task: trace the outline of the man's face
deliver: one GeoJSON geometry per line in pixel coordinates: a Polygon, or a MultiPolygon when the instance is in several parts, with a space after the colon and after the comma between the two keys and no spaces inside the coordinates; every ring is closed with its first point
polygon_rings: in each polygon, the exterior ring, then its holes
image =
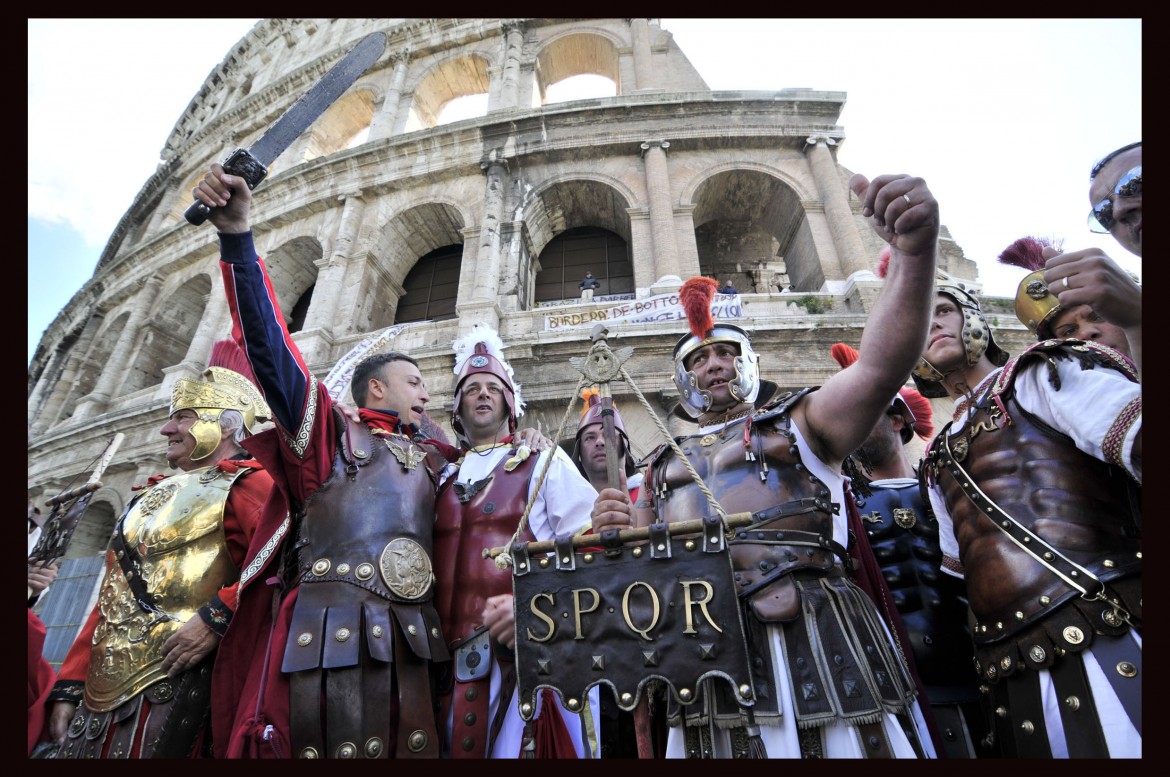
{"type": "Polygon", "coordinates": [[[407,361],[399,360],[383,365],[376,379],[385,385],[385,393],[379,404],[378,409],[393,411],[398,413],[400,422],[418,425],[421,421],[425,406],[429,401],[429,396],[422,376],[417,366],[407,361]]]}
{"type": "Polygon", "coordinates": [[[1091,206],[1095,206],[1107,197],[1111,200],[1113,221],[1109,229],[1110,233],[1122,246],[1139,257],[1142,255],[1142,197],[1140,193],[1132,196],[1121,196],[1114,194],[1114,190],[1121,178],[1131,169],[1141,165],[1141,146],[1122,153],[1109,161],[1092,182],[1089,195],[1091,206]]]}
{"type": "Polygon", "coordinates": [[[504,392],[507,390],[501,380],[495,376],[484,373],[477,373],[468,378],[463,385],[460,406],[460,419],[470,439],[485,438],[490,435],[493,439],[508,432],[506,423],[508,407],[504,392]]]}
{"type": "Polygon", "coordinates": [[[1086,303],[1059,311],[1052,321],[1051,326],[1053,337],[1062,339],[1073,338],[1088,341],[1095,341],[1113,348],[1129,356],[1131,351],[1124,330],[1104,320],[1086,303]]]}
{"type": "MultiPolygon", "coordinates": [[[[585,428],[581,435],[580,450],[581,464],[588,478],[592,480],[596,477],[603,479],[608,475],[606,456],[606,446],[603,434],[603,428],[601,424],[594,424],[585,428]]],[[[619,434],[617,443],[619,458],[624,457],[624,445],[619,434]]]]}
{"type": "Polygon", "coordinates": [[[168,442],[165,457],[172,468],[177,468],[186,472],[199,468],[201,464],[192,461],[190,457],[196,446],[196,440],[189,430],[198,419],[197,413],[190,409],[183,409],[172,414],[169,419],[160,430],[160,434],[167,438],[168,442]]]}
{"type": "Polygon", "coordinates": [[[933,316],[928,332],[922,357],[939,371],[945,373],[966,365],[966,352],[962,337],[964,318],[957,303],[949,295],[939,294],[936,298],[933,316]]]}
{"type": "Polygon", "coordinates": [[[903,418],[895,412],[887,411],[875,426],[866,440],[859,448],[859,452],[869,460],[872,464],[879,465],[896,455],[900,455],[902,451],[901,429],[903,418]]]}
{"type": "Polygon", "coordinates": [[[735,377],[735,368],[734,361],[739,354],[738,346],[732,343],[714,343],[699,348],[687,357],[686,364],[687,369],[695,374],[699,389],[709,392],[712,398],[710,411],[715,412],[731,407],[740,402],[730,394],[729,382],[735,377]]]}

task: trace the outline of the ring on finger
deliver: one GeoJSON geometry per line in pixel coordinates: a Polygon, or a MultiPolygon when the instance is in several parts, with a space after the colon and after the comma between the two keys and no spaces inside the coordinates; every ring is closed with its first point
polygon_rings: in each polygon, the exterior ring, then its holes
{"type": "Polygon", "coordinates": [[[906,201],[907,205],[911,205],[912,204],[908,195],[907,194],[903,194],[902,196],[905,201],[906,201]]]}
{"type": "Polygon", "coordinates": [[[1065,289],[1069,289],[1069,278],[1070,277],[1066,276],[1063,279],[1063,285],[1065,289]]]}

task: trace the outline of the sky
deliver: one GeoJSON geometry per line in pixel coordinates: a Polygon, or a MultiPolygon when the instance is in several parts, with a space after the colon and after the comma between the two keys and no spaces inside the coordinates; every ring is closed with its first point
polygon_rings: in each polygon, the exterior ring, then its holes
{"type": "MultiPolygon", "coordinates": [[[[888,172],[922,176],[940,203],[941,221],[969,259],[976,260],[984,295],[1013,297],[1023,270],[999,265],[995,259],[1010,242],[1029,234],[1062,241],[1066,251],[1098,247],[1125,268],[1142,275],[1141,262],[1109,237],[1087,230],[1089,169],[1102,154],[1142,138],[1142,23],[1140,19],[945,19],[941,20],[663,19],[661,23],[712,90],[774,90],[799,87],[848,93],[839,122],[846,136],[838,148],[838,163],[871,178],[888,172]]],[[[184,110],[233,45],[251,29],[256,19],[28,19],[28,359],[53,319],[90,277],[114,228],[161,160],[161,148],[184,110]]]]}

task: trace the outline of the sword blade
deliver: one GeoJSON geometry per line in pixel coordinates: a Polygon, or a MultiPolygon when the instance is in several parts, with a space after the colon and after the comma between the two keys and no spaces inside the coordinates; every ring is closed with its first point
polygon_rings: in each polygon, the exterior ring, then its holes
{"type": "MultiPolygon", "coordinates": [[[[222,163],[226,172],[243,178],[250,189],[254,189],[267,175],[269,165],[356,81],[384,53],[386,42],[385,34],[379,31],[365,36],[315,84],[287,109],[250,149],[237,149],[222,163]]],[[[212,210],[201,201],[197,200],[185,211],[184,216],[190,224],[198,226],[206,220],[212,210]]]]}
{"type": "Polygon", "coordinates": [[[375,32],[366,36],[357,44],[332,68],[291,106],[282,115],[248,151],[264,166],[269,165],[295,140],[365,72],[372,66],[385,50],[386,40],[384,32],[375,32]]]}

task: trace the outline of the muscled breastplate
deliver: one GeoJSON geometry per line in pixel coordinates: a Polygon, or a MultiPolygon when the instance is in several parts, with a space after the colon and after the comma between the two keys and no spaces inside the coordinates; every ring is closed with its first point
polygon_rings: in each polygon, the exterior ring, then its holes
{"type": "Polygon", "coordinates": [[[161,668],[163,643],[218,593],[219,589],[235,580],[239,572],[228,551],[223,528],[224,509],[233,482],[251,470],[244,468],[230,474],[211,467],[169,477],[143,491],[114,529],[124,540],[124,550],[157,612],[148,612],[139,605],[113,548],[106,563],[110,569],[102,585],[97,602],[101,616],[94,633],[85,692],[85,705],[97,713],[112,710],[167,676],[161,668]]]}
{"type": "Polygon", "coordinates": [[[858,510],[869,542],[910,640],[920,678],[928,686],[968,686],[974,682],[972,671],[973,648],[967,620],[966,591],[962,581],[940,571],[941,555],[938,524],[931,510],[923,501],[918,482],[902,485],[871,484],[872,495],[857,501],[858,510]]]}
{"type": "MultiPolygon", "coordinates": [[[[540,456],[530,456],[509,472],[504,469],[504,457],[485,479],[475,483],[459,483],[454,477],[446,483],[438,499],[435,533],[435,550],[438,561],[436,604],[448,646],[461,641],[482,625],[482,613],[485,601],[492,596],[512,593],[511,571],[499,569],[492,560],[483,558],[483,549],[510,545],[527,503],[530,479],[540,456]]],[[[521,539],[534,540],[527,527],[521,539]]]]}
{"type": "Polygon", "coordinates": [[[364,639],[372,657],[389,661],[393,639],[405,639],[416,657],[439,660],[447,658],[433,605],[432,532],[437,485],[445,460],[434,447],[397,435],[375,436],[366,425],[354,423],[337,414],[340,437],[329,478],[301,507],[296,551],[299,592],[283,666],[285,672],[351,666],[360,662],[358,643],[364,639]]]}
{"type": "MultiPolygon", "coordinates": [[[[995,402],[985,399],[962,431],[951,435],[949,425],[934,443],[929,456],[930,471],[940,484],[952,520],[966,579],[976,644],[991,642],[1043,620],[1062,604],[1080,596],[1080,590],[1019,545],[1031,547],[1066,574],[1076,565],[1105,583],[1132,577],[1141,579],[1140,530],[1130,507],[1129,482],[1124,472],[1080,451],[1069,438],[1042,427],[1011,398],[1004,397],[1010,424],[995,402]],[[963,490],[966,483],[974,483],[983,494],[978,504],[963,490]],[[1048,544],[1055,552],[1049,556],[1029,534],[1048,544]]],[[[1072,579],[1090,580],[1081,570],[1072,579]]]]}
{"type": "MultiPolygon", "coordinates": [[[[756,614],[768,620],[785,617],[796,600],[778,589],[777,585],[785,575],[796,570],[827,572],[837,563],[832,548],[833,514],[841,508],[831,502],[831,490],[803,465],[788,413],[803,394],[762,410],[748,425],[745,419],[734,421],[718,431],[681,438],[678,446],[726,513],[748,512],[757,514],[752,525],[735,529],[735,537],[728,543],[739,595],[750,597],[756,614]]],[[[705,496],[682,462],[668,449],[651,463],[647,483],[657,520],[670,523],[701,518],[713,512],[705,496]]]]}

